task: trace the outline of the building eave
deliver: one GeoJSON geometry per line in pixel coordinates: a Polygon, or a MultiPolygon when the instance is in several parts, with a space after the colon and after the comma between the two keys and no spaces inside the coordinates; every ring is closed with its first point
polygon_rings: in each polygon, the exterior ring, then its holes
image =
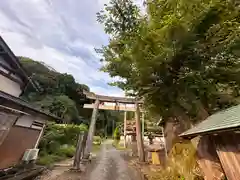
{"type": "Polygon", "coordinates": [[[36,113],[40,114],[49,118],[50,119],[57,120],[55,121],[63,122],[63,119],[60,118],[50,113],[39,109],[35,107],[31,104],[28,102],[23,100],[23,99],[13,96],[2,91],[0,91],[0,99],[16,104],[22,107],[30,110],[36,113]]]}

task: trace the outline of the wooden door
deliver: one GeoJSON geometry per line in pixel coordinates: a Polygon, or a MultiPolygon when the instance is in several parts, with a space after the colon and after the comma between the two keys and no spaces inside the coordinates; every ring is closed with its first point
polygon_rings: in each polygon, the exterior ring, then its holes
{"type": "Polygon", "coordinates": [[[2,144],[8,133],[11,127],[17,118],[17,116],[13,114],[9,114],[5,112],[0,112],[0,145],[2,144]]]}

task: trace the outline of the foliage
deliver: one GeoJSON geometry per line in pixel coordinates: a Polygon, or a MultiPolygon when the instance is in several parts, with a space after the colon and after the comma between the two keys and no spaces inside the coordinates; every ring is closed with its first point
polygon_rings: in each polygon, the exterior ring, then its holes
{"type": "Polygon", "coordinates": [[[64,156],[52,155],[47,155],[43,156],[40,156],[38,160],[37,159],[37,164],[42,165],[52,165],[54,163],[65,159],[65,158],[64,156]]]}
{"type": "Polygon", "coordinates": [[[114,139],[116,140],[120,140],[120,132],[119,127],[116,127],[114,131],[114,139]]]}
{"type": "Polygon", "coordinates": [[[196,151],[191,142],[182,142],[184,143],[179,143],[175,144],[172,150],[172,152],[168,155],[170,156],[168,159],[167,167],[158,169],[158,170],[153,172],[153,171],[148,173],[148,179],[151,180],[156,180],[160,179],[169,180],[180,180],[184,179],[189,180],[203,180],[203,177],[201,177],[199,168],[198,167],[196,161],[196,151]]]}
{"type": "MultiPolygon", "coordinates": [[[[81,119],[79,116],[80,114],[78,109],[82,109],[84,103],[88,101],[82,91],[89,91],[89,87],[83,84],[76,83],[72,75],[66,74],[62,74],[57,72],[53,69],[45,64],[41,62],[34,61],[29,58],[24,57],[20,57],[21,62],[27,73],[30,78],[37,84],[41,91],[42,92],[37,92],[34,88],[28,85],[24,92],[23,97],[27,100],[35,104],[45,110],[50,112],[63,119],[64,119],[65,123],[69,123],[72,122],[77,123],[81,123],[81,119]]],[[[90,112],[86,111],[86,113],[81,113],[86,117],[84,118],[89,118],[90,112]]],[[[83,110],[80,111],[83,112],[83,110]]]]}
{"type": "Polygon", "coordinates": [[[76,151],[76,148],[73,146],[61,146],[59,150],[57,151],[57,155],[61,156],[65,156],[70,158],[73,157],[76,151]]]}
{"type": "Polygon", "coordinates": [[[93,144],[98,145],[100,145],[102,141],[101,137],[99,136],[94,136],[93,139],[93,144]]]}
{"type": "Polygon", "coordinates": [[[55,152],[59,147],[54,147],[66,144],[67,144],[75,146],[77,142],[78,136],[79,133],[83,131],[87,131],[87,129],[86,125],[80,124],[82,125],[65,124],[61,124],[49,123],[46,127],[42,138],[39,145],[40,149],[44,149],[46,152],[51,153],[55,152]]]}
{"type": "Polygon", "coordinates": [[[74,155],[75,151],[75,147],[77,143],[78,135],[79,133],[83,131],[87,131],[87,129],[86,125],[80,124],[82,125],[62,124],[49,123],[46,127],[42,138],[39,145],[40,152],[40,156],[38,162],[38,163],[42,164],[47,163],[45,164],[50,164],[56,161],[63,160],[64,158],[71,157],[74,155]]]}
{"type": "Polygon", "coordinates": [[[181,123],[186,124],[186,121],[200,121],[217,110],[228,107],[237,103],[235,100],[239,95],[240,74],[239,43],[239,6],[237,1],[217,0],[190,1],[184,0],[148,0],[146,3],[146,14],[141,15],[134,4],[131,0],[121,1],[115,0],[111,0],[109,4],[105,6],[105,9],[98,14],[98,21],[104,25],[106,33],[110,35],[110,44],[102,48],[104,65],[103,70],[107,72],[112,76],[120,77],[118,82],[113,83],[133,95],[144,98],[146,105],[151,111],[162,115],[165,121],[171,117],[176,118],[181,123]],[[109,27],[110,24],[115,27],[109,27]]]}

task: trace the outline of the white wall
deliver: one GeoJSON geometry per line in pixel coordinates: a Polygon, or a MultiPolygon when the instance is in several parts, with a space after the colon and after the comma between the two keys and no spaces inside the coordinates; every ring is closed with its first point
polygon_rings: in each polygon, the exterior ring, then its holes
{"type": "MultiPolygon", "coordinates": [[[[19,95],[20,95],[22,91],[20,87],[20,84],[17,83],[13,81],[2,75],[0,75],[0,90],[5,92],[14,96],[19,97],[19,95]]],[[[1,70],[2,70],[1,66],[0,69],[1,70]]]]}

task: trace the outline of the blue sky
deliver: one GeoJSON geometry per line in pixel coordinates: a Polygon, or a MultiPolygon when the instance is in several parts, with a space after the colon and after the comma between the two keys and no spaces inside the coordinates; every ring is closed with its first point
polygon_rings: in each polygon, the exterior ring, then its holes
{"type": "Polygon", "coordinates": [[[101,94],[117,96],[124,96],[124,94],[119,88],[108,86],[107,83],[112,81],[108,74],[98,71],[101,66],[98,55],[95,53],[94,48],[98,48],[108,43],[108,36],[103,32],[103,27],[96,22],[96,13],[101,10],[103,6],[108,0],[1,0],[0,7],[0,31],[2,36],[17,56],[26,56],[38,61],[42,61],[59,72],[72,74],[77,82],[87,84],[93,92],[101,94]]]}

